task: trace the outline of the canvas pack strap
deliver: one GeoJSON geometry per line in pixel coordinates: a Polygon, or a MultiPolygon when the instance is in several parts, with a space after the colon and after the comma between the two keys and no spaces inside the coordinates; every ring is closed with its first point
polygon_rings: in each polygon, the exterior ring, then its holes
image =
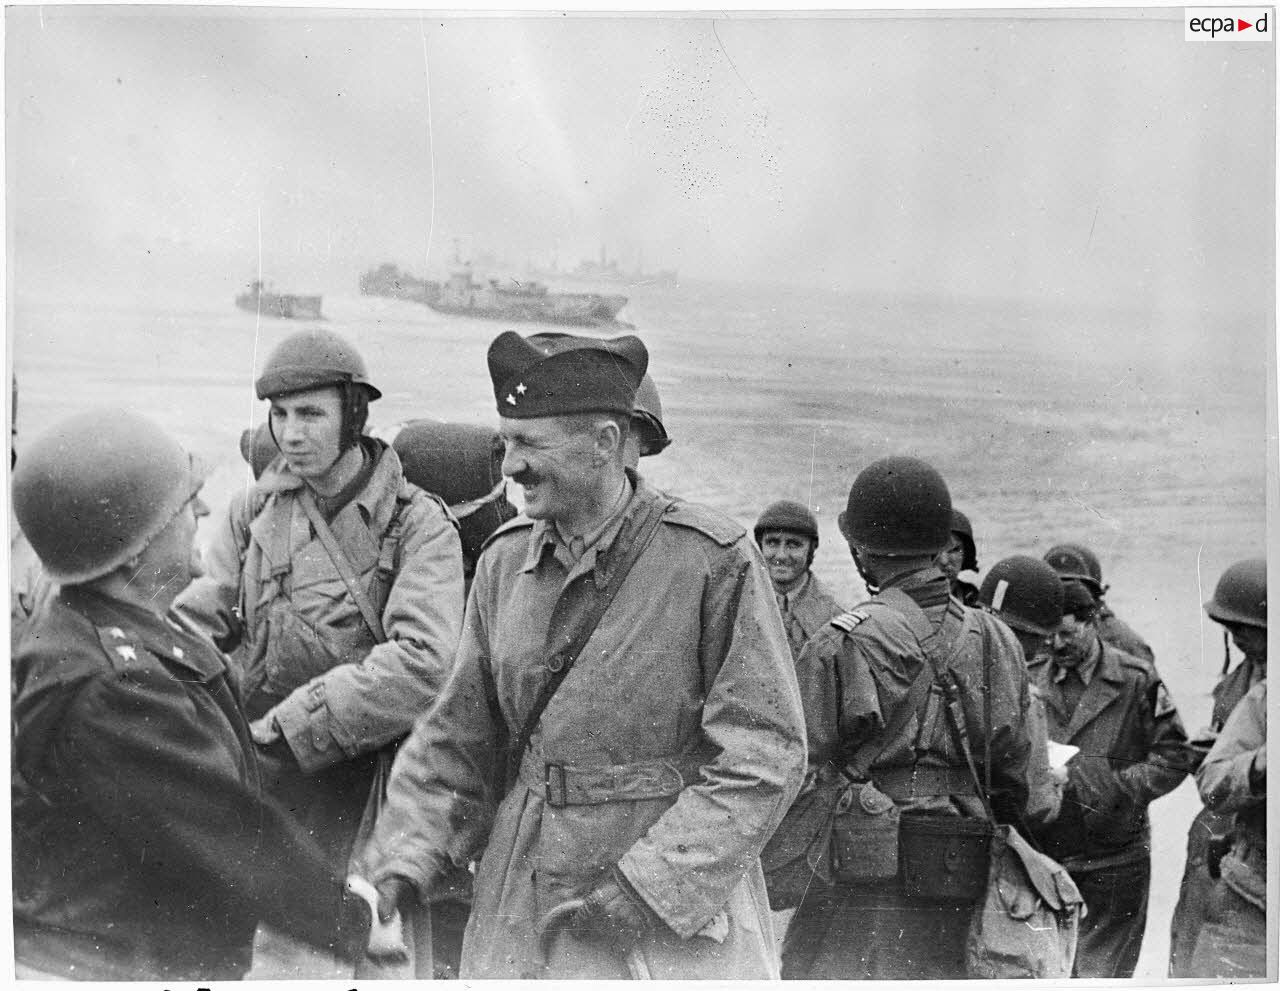
{"type": "Polygon", "coordinates": [[[923,722],[923,711],[933,680],[934,671],[928,663],[922,665],[915,678],[910,685],[905,703],[897,709],[883,730],[858,748],[842,770],[846,777],[853,781],[861,781],[867,778],[871,764],[883,753],[884,749],[902,730],[913,714],[918,715],[923,722]]]}
{"type": "Polygon", "coordinates": [[[973,755],[958,686],[949,666],[963,646],[963,635],[969,625],[964,609],[954,597],[950,598],[941,623],[935,628],[922,608],[902,589],[892,588],[882,591],[878,598],[899,611],[907,621],[920,644],[928,663],[925,667],[934,675],[929,681],[938,683],[943,690],[950,723],[969,770],[974,785],[988,818],[994,820],[989,800],[990,782],[990,651],[985,649],[984,634],[983,672],[984,716],[988,728],[984,736],[985,763],[983,776],[979,776],[973,755]]]}
{"type": "Polygon", "coordinates": [[[352,597],[376,641],[381,644],[387,640],[379,615],[368,598],[360,587],[352,566],[316,505],[310,489],[304,485],[299,491],[298,498],[316,533],[352,597]]]}
{"type": "Polygon", "coordinates": [[[634,531],[633,538],[603,587],[598,589],[592,581],[583,585],[588,592],[594,591],[587,607],[571,630],[565,647],[555,652],[547,662],[551,672],[530,710],[508,755],[507,781],[515,780],[524,753],[546,706],[569,673],[635,563],[650,543],[666,510],[672,503],[659,497],[654,500],[634,531]]]}

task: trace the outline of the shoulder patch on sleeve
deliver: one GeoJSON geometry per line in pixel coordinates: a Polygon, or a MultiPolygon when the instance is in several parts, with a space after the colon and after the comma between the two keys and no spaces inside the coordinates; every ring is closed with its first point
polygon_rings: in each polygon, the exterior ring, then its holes
{"type": "Polygon", "coordinates": [[[507,534],[531,529],[534,523],[532,519],[523,515],[518,515],[498,527],[483,543],[482,550],[486,548],[507,534]]]}
{"type": "Polygon", "coordinates": [[[830,625],[847,633],[852,632],[857,626],[868,618],[867,612],[860,608],[841,613],[830,620],[830,625]]]}
{"type": "Polygon", "coordinates": [[[722,546],[729,547],[747,534],[746,528],[713,509],[697,504],[676,499],[668,508],[664,517],[665,522],[695,530],[703,534],[722,546]]]}

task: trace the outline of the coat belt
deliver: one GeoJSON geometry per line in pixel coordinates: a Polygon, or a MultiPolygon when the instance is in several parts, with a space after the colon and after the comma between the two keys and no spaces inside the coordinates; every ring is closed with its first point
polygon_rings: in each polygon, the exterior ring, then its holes
{"type": "Polygon", "coordinates": [[[915,798],[948,795],[971,795],[975,793],[972,777],[967,767],[948,767],[932,765],[917,765],[913,767],[895,767],[872,770],[871,777],[877,788],[897,802],[903,802],[915,798]]]}
{"type": "Polygon", "coordinates": [[[697,767],[688,767],[682,772],[678,758],[613,765],[573,765],[543,761],[527,751],[520,765],[519,779],[530,789],[543,795],[547,804],[556,807],[604,804],[609,802],[632,801],[676,796],[685,786],[685,781],[697,778],[697,767]]]}

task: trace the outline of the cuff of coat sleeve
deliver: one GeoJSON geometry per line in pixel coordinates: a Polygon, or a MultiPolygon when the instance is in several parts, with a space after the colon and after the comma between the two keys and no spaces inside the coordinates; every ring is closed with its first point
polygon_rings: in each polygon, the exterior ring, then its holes
{"type": "Polygon", "coordinates": [[[282,733],[303,772],[312,773],[344,761],[348,758],[334,738],[329,725],[330,715],[324,700],[322,681],[299,687],[275,708],[274,715],[282,733]]]}
{"type": "MultiPolygon", "coordinates": [[[[401,858],[396,858],[383,861],[372,871],[369,879],[375,886],[392,876],[398,876],[409,882],[419,905],[427,905],[432,899],[433,890],[438,887],[448,872],[450,864],[442,855],[432,855],[425,858],[425,863],[401,858]]],[[[451,886],[445,886],[451,891],[451,886]]]]}
{"type": "Polygon", "coordinates": [[[636,895],[682,940],[689,939],[703,929],[715,916],[715,907],[701,915],[692,903],[675,904],[673,900],[663,899],[660,894],[645,885],[630,854],[625,854],[617,867],[636,895]]]}

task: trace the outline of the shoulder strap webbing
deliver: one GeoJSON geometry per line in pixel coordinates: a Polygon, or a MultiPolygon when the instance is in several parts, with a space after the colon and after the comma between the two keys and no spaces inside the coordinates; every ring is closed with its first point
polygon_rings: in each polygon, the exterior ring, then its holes
{"type": "Polygon", "coordinates": [[[589,604],[574,627],[564,649],[558,652],[561,663],[543,685],[520,730],[508,755],[508,781],[512,780],[517,772],[525,750],[528,746],[533,732],[550,700],[569,673],[635,563],[652,540],[663,515],[671,501],[659,498],[652,503],[636,529],[632,541],[603,588],[596,588],[593,582],[584,583],[589,597],[589,604]]]}
{"type": "Polygon", "coordinates": [[[942,623],[936,630],[922,609],[909,595],[897,588],[890,588],[876,595],[876,601],[900,614],[907,622],[926,655],[929,663],[922,665],[910,687],[904,704],[896,710],[893,717],[882,730],[855,752],[848,763],[845,774],[852,774],[855,780],[865,779],[871,765],[903,728],[912,715],[917,715],[922,724],[930,689],[937,676],[936,665],[930,651],[941,645],[946,652],[948,663],[953,655],[963,617],[954,616],[950,604],[942,623]]]}
{"type": "Polygon", "coordinates": [[[379,643],[386,642],[386,635],[377,612],[360,587],[351,564],[339,545],[315,503],[309,488],[305,485],[299,489],[298,496],[299,502],[307,515],[320,540],[347,588],[375,639],[379,643]]]}

